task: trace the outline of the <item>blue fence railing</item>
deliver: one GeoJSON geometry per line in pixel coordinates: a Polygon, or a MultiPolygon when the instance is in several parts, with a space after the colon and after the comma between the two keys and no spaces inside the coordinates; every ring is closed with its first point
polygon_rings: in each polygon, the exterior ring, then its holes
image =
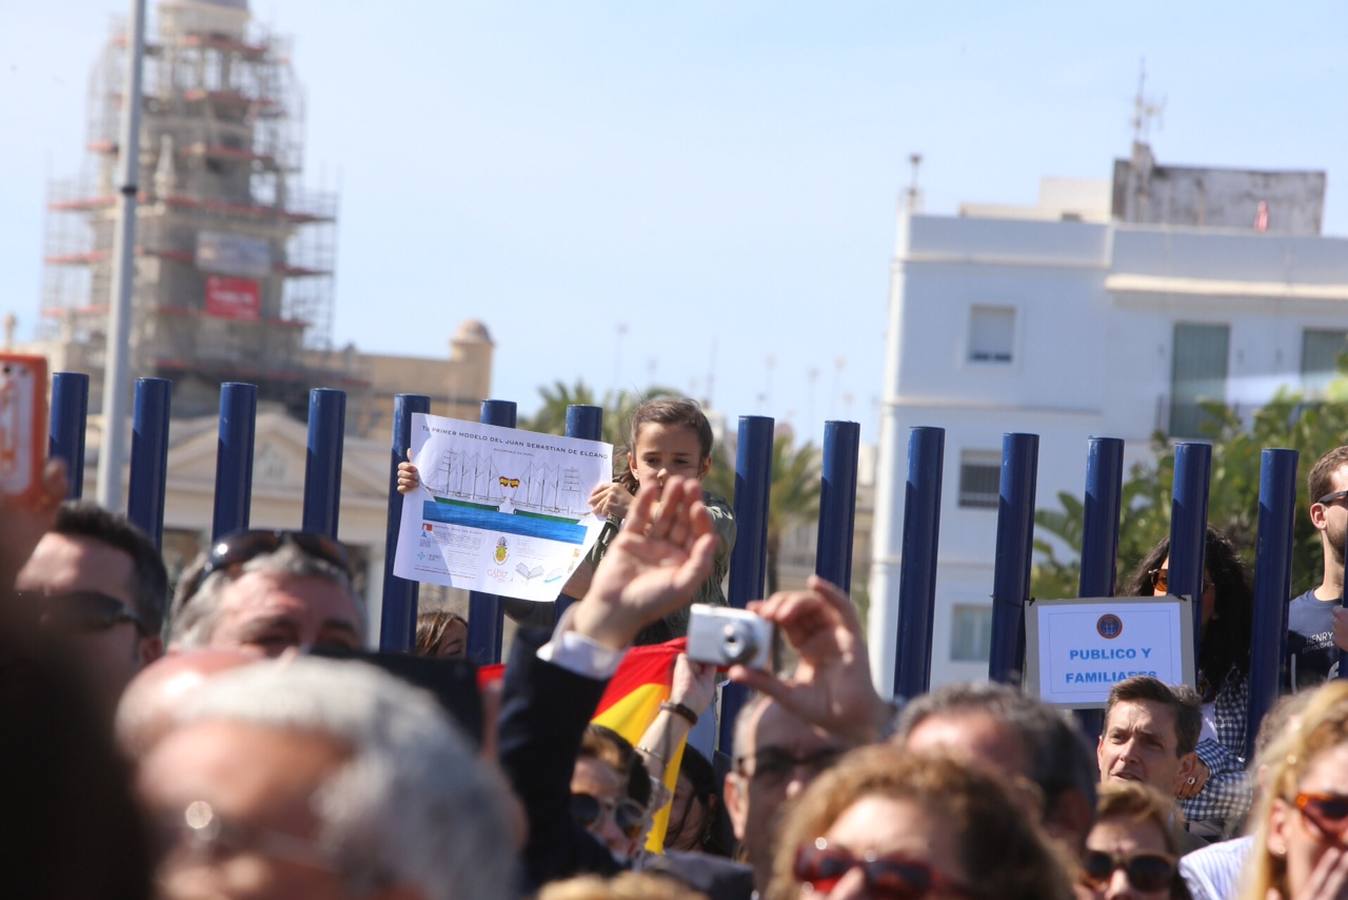
{"type": "MultiPolygon", "coordinates": [[[[913,428],[908,445],[893,692],[904,697],[929,688],[937,590],[937,568],[945,433],[941,428],[913,428]]],[[[1297,459],[1295,451],[1266,450],[1262,460],[1256,566],[1255,642],[1251,649],[1250,736],[1277,695],[1283,666],[1297,459]]],[[[1010,434],[1004,436],[995,552],[990,678],[1013,681],[1024,668],[1023,608],[1028,599],[1039,447],[1036,435],[1010,434]]],[[[773,419],[750,415],[739,419],[734,498],[737,538],[730,560],[729,601],[737,608],[762,595],[766,575],[774,432],[773,419]]],[[[823,447],[816,572],[845,588],[850,586],[860,433],[856,422],[827,422],[823,447]]],[[[1123,469],[1123,441],[1103,437],[1090,440],[1087,459],[1080,596],[1110,596],[1115,590],[1123,469]]],[[[128,516],[158,543],[163,536],[172,385],[160,379],[143,379],[136,385],[128,516]]],[[[216,476],[211,531],[214,537],[249,526],[257,391],[254,385],[227,382],[221,387],[216,476]]],[[[389,449],[388,501],[379,643],[384,650],[409,651],[414,641],[419,586],[392,574],[402,499],[395,491],[396,468],[410,444],[412,414],[431,411],[427,396],[405,394],[395,397],[389,449]]],[[[310,393],[302,527],[338,537],[346,396],[342,391],[319,388],[310,393]]],[[[1200,442],[1177,445],[1172,496],[1170,579],[1172,593],[1201,597],[1211,447],[1200,442]]],[[[71,498],[82,494],[89,378],[77,373],[55,373],[52,385],[48,455],[67,460],[71,498]]],[[[498,596],[475,592],[470,596],[469,649],[475,661],[500,660],[504,604],[498,596]]],[[[568,411],[566,434],[596,440],[602,433],[602,409],[577,405],[568,411]]],[[[730,755],[734,715],[744,698],[736,687],[723,691],[719,750],[730,755]]],[[[481,422],[515,428],[515,403],[490,399],[482,404],[481,422]]]]}

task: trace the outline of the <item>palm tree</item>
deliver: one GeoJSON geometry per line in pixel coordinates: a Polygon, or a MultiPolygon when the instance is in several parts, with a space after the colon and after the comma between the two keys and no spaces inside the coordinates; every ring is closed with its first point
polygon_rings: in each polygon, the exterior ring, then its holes
{"type": "MultiPolygon", "coordinates": [[[[767,529],[767,556],[766,589],[768,594],[778,590],[780,549],[783,536],[793,528],[816,520],[819,508],[820,480],[820,457],[818,449],[810,442],[796,448],[790,435],[780,434],[774,438],[767,529]]],[[[733,502],[735,478],[735,467],[727,448],[717,447],[714,464],[704,483],[708,490],[733,502]]]]}
{"type": "Polygon", "coordinates": [[[544,385],[538,389],[543,402],[537,412],[520,423],[521,427],[535,432],[560,434],[564,432],[568,406],[575,404],[598,405],[593,390],[582,381],[578,380],[572,387],[560,380],[556,380],[552,385],[544,385]]]}

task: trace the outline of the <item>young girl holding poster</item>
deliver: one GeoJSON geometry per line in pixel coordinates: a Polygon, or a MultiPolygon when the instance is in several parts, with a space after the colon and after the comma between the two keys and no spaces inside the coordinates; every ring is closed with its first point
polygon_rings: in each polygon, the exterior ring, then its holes
{"type": "MultiPolygon", "coordinates": [[[[609,520],[594,546],[561,591],[571,597],[583,596],[599,563],[627,514],[636,491],[643,481],[654,481],[661,487],[670,476],[680,476],[702,480],[711,467],[713,438],[711,426],[698,404],[690,399],[656,398],[636,407],[629,426],[626,466],[610,483],[598,486],[588,500],[594,513],[609,520]]],[[[718,542],[712,574],[690,602],[727,605],[721,586],[727,572],[736,532],[732,510],[724,500],[704,492],[704,503],[711,514],[718,542]]],[[[642,631],[636,644],[658,643],[686,635],[689,612],[687,605],[642,631]]],[[[400,463],[397,482],[399,492],[405,495],[420,486],[419,473],[411,461],[400,463]]]]}

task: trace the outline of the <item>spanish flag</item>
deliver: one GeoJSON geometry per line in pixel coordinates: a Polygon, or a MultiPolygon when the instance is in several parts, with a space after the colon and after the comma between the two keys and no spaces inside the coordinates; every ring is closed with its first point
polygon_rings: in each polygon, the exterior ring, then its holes
{"type": "MultiPolygon", "coordinates": [[[[671,697],[673,671],[676,657],[686,649],[686,637],[662,644],[634,647],[627,650],[599,703],[591,722],[613,729],[635,747],[640,745],[646,731],[658,715],[660,705],[671,697]]],[[[647,850],[661,854],[670,814],[670,803],[666,803],[655,814],[648,837],[647,850]]],[[[666,764],[663,783],[672,799],[686,741],[679,741],[666,764]]],[[[502,679],[504,670],[502,663],[478,667],[479,687],[502,679]]]]}
{"type": "MultiPolygon", "coordinates": [[[[592,721],[615,731],[635,746],[639,746],[646,731],[658,715],[660,704],[670,699],[673,671],[676,658],[686,647],[686,639],[681,638],[663,644],[634,647],[627,651],[599,703],[592,721]]],[[[656,813],[648,836],[647,850],[657,853],[663,852],[663,843],[670,813],[670,804],[666,803],[656,813]]],[[[669,796],[673,795],[686,741],[679,741],[667,761],[663,781],[669,796]]]]}

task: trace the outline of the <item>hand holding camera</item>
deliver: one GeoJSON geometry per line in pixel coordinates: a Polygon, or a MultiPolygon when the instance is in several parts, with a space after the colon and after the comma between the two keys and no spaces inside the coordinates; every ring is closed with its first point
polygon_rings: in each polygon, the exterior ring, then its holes
{"type": "MultiPolygon", "coordinates": [[[[860,743],[876,740],[892,714],[891,707],[878,695],[871,681],[867,649],[856,612],[845,592],[817,576],[811,576],[804,591],[778,592],[766,600],[749,604],[750,610],[766,623],[774,626],[796,651],[800,659],[792,676],[782,679],[768,672],[739,662],[729,669],[729,679],[769,695],[800,718],[860,743]]],[[[693,638],[690,625],[690,652],[693,638]]]]}

